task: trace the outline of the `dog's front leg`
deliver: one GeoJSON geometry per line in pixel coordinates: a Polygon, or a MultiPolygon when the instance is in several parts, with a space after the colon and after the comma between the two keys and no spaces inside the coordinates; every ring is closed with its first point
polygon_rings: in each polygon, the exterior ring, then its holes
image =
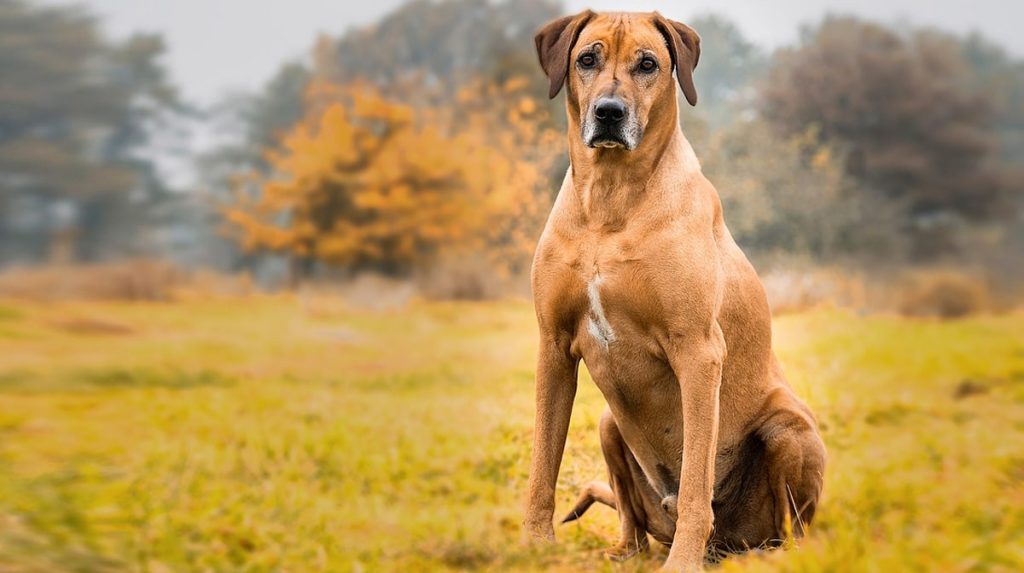
{"type": "Polygon", "coordinates": [[[713,527],[712,501],[714,481],[714,464],[717,446],[719,421],[719,399],[723,361],[725,356],[725,341],[719,324],[715,321],[698,336],[688,336],[675,345],[669,360],[680,384],[683,420],[683,452],[677,503],[677,522],[670,554],[664,566],[665,571],[680,572],[699,571],[702,567],[708,539],[713,527]]]}
{"type": "Polygon", "coordinates": [[[555,337],[542,336],[536,375],[536,420],[524,523],[525,534],[530,541],[554,541],[553,516],[555,505],[555,489],[564,448],[577,384],[577,373],[578,361],[569,355],[567,345],[559,345],[555,337]]]}

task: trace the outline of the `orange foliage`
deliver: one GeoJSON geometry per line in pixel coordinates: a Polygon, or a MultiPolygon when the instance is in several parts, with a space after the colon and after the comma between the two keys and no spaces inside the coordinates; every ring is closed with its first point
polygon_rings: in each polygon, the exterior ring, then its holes
{"type": "Polygon", "coordinates": [[[279,148],[267,152],[273,174],[239,179],[257,192],[254,198],[238,192],[236,203],[225,209],[225,217],[232,223],[243,246],[250,250],[272,250],[348,268],[374,268],[393,272],[408,270],[432,261],[438,255],[471,251],[483,253],[504,270],[516,272],[525,268],[550,201],[549,176],[560,138],[545,125],[544,108],[528,95],[525,81],[513,79],[499,86],[475,83],[458,90],[453,102],[433,102],[408,88],[397,90],[402,97],[389,96],[370,84],[314,84],[307,92],[307,117],[286,134],[279,148]]]}

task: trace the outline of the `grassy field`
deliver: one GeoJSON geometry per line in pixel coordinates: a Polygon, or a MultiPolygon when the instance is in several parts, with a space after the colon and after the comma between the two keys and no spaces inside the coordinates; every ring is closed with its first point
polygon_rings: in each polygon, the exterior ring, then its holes
{"type": "MultiPolygon", "coordinates": [[[[73,571],[188,571],[653,570],[666,553],[662,548],[622,566],[605,563],[599,551],[616,537],[615,512],[597,507],[579,523],[558,528],[559,544],[553,548],[529,549],[519,543],[519,523],[532,427],[533,315],[528,302],[417,304],[399,311],[352,311],[336,301],[257,297],[247,299],[140,304],[116,303],[0,304],[0,572],[73,571]]],[[[1024,315],[981,317],[952,322],[859,316],[832,309],[776,318],[776,347],[794,385],[818,413],[830,454],[825,495],[812,534],[794,550],[729,559],[723,571],[1024,571],[1024,315]]],[[[595,429],[604,402],[584,372],[560,481],[559,512],[569,507],[579,485],[604,475],[595,429]]]]}

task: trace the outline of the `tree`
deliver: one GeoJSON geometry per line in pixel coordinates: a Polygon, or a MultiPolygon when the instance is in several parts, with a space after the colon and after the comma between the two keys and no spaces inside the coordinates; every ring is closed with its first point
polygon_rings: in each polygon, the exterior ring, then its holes
{"type": "Polygon", "coordinates": [[[45,258],[48,247],[72,258],[97,258],[114,249],[128,250],[136,245],[145,220],[140,214],[141,206],[163,192],[152,163],[141,157],[140,151],[150,140],[149,133],[164,112],[184,109],[158,61],[165,47],[157,35],[136,35],[121,43],[111,43],[100,37],[94,20],[78,8],[36,8],[17,0],[0,0],[0,113],[0,213],[7,216],[0,228],[1,260],[45,258]]]}
{"type": "MultiPolygon", "coordinates": [[[[481,84],[459,90],[459,106],[410,104],[407,97],[384,96],[382,91],[364,82],[350,85],[315,84],[307,94],[308,113],[267,156],[273,172],[269,177],[254,173],[243,179],[237,202],[224,209],[239,241],[249,250],[266,250],[290,254],[298,276],[308,275],[318,263],[355,270],[371,268],[398,275],[428,263],[445,250],[485,251],[511,271],[521,271],[528,261],[534,237],[548,204],[540,184],[544,181],[544,160],[558,136],[538,130],[532,116],[542,111],[535,101],[523,92],[527,82],[512,80],[500,86],[481,84]],[[498,115],[494,114],[494,102],[510,102],[498,115]]],[[[420,83],[412,83],[408,90],[422,91],[420,83]]]]}
{"type": "Polygon", "coordinates": [[[334,40],[323,38],[315,68],[319,78],[341,84],[358,76],[381,86],[411,74],[426,74],[427,80],[458,84],[487,76],[505,56],[522,53],[529,54],[532,67],[536,65],[532,39],[537,28],[545,22],[560,15],[560,6],[548,0],[528,0],[493,2],[486,0],[415,0],[405,4],[374,25],[350,31],[334,40]]]}
{"type": "MultiPolygon", "coordinates": [[[[702,146],[701,161],[704,172],[715,185],[721,197],[724,213],[731,232],[739,244],[756,259],[777,256],[792,256],[817,261],[828,261],[840,256],[860,256],[869,251],[894,248],[897,239],[865,224],[869,220],[867,198],[850,193],[850,185],[843,172],[843,156],[833,148],[818,141],[813,129],[791,137],[780,138],[773,128],[762,120],[737,121],[726,128],[711,132],[702,146]]],[[[870,220],[878,223],[878,214],[871,211],[870,220]]]]}
{"type": "MultiPolygon", "coordinates": [[[[228,128],[221,131],[236,134],[234,140],[200,159],[205,188],[214,196],[230,195],[232,175],[242,172],[267,176],[274,167],[267,162],[265,150],[280,146],[281,138],[310,112],[304,95],[312,84],[351,85],[357,81],[394,96],[387,98],[396,103],[406,97],[408,103],[429,93],[429,108],[459,105],[454,95],[469,85],[475,90],[486,84],[503,85],[513,79],[521,83],[525,77],[536,94],[544,93],[544,78],[537,70],[531,34],[545,21],[556,16],[560,8],[549,0],[531,0],[524,2],[474,0],[416,1],[406,3],[374,25],[353,29],[337,36],[323,35],[316,40],[308,59],[287,63],[258,93],[234,97],[224,102],[214,113],[228,128]],[[413,82],[420,84],[416,94],[408,87],[413,82]]],[[[543,128],[564,125],[562,107],[556,102],[536,102],[544,107],[544,113],[533,113],[533,119],[546,122],[543,128]]],[[[258,267],[266,249],[256,249],[238,256],[234,266],[258,267]]],[[[550,177],[558,170],[545,161],[550,177]]]]}
{"type": "Polygon", "coordinates": [[[968,64],[976,86],[984,86],[993,106],[994,126],[1001,139],[1003,160],[1009,164],[1019,166],[1024,165],[1024,61],[1012,59],[1001,46],[992,43],[979,34],[973,33],[960,44],[963,55],[968,64]]]}
{"type": "Polygon", "coordinates": [[[213,180],[222,178],[225,172],[266,167],[264,150],[280,143],[281,138],[304,114],[304,95],[312,77],[309,67],[300,61],[292,61],[284,64],[257,94],[235,94],[226,98],[212,109],[210,115],[223,131],[234,134],[235,139],[208,154],[200,159],[202,170],[213,180]]]}
{"type": "MultiPolygon", "coordinates": [[[[562,14],[562,8],[553,0],[414,0],[403,5],[374,25],[351,30],[335,38],[321,36],[315,48],[313,74],[320,81],[343,84],[358,78],[383,88],[415,78],[428,88],[438,89],[442,87],[455,94],[463,85],[484,81],[501,84],[514,78],[520,81],[526,80],[538,95],[546,93],[547,80],[538,70],[533,36],[541,25],[562,14]]],[[[553,125],[565,127],[564,106],[559,100],[543,102],[548,112],[543,117],[553,125]]]]}
{"type": "Polygon", "coordinates": [[[682,106],[684,123],[694,117],[704,118],[710,123],[709,128],[716,129],[725,127],[743,115],[741,111],[752,108],[756,92],[756,82],[764,70],[767,59],[762,51],[745,37],[732,21],[715,14],[704,14],[686,21],[701,36],[701,52],[700,61],[694,73],[694,80],[699,92],[700,104],[696,107],[682,106]]]}
{"type": "Polygon", "coordinates": [[[850,18],[827,18],[819,27],[805,31],[800,47],[779,51],[761,87],[762,113],[785,134],[797,134],[813,125],[822,141],[840,145],[846,153],[845,169],[868,195],[882,200],[903,215],[903,231],[911,237],[914,257],[935,258],[953,250],[956,230],[962,222],[983,221],[999,216],[1005,208],[1005,189],[991,161],[998,144],[992,129],[993,103],[974,81],[957,39],[931,30],[901,35],[884,27],[850,18]]]}

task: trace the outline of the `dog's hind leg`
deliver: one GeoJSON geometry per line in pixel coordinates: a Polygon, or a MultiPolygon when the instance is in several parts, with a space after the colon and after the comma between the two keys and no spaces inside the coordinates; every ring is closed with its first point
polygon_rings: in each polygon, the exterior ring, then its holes
{"type": "Polygon", "coordinates": [[[589,508],[595,502],[601,503],[610,507],[613,509],[617,509],[614,493],[608,484],[597,481],[592,481],[585,486],[580,494],[574,507],[563,519],[561,523],[567,523],[579,519],[589,508]]]}
{"type": "Polygon", "coordinates": [[[763,438],[765,442],[769,459],[769,478],[775,509],[775,524],[778,531],[785,536],[801,537],[806,534],[814,516],[819,497],[821,493],[826,454],[821,438],[812,427],[791,427],[781,430],[769,431],[763,438]]]}
{"type": "Polygon", "coordinates": [[[619,543],[605,553],[609,558],[616,561],[626,560],[647,549],[649,545],[648,532],[663,543],[671,543],[674,527],[674,523],[661,507],[662,496],[652,487],[635,457],[623,439],[617,424],[610,411],[605,411],[600,423],[601,448],[610,474],[610,483],[621,525],[621,537],[619,543]]]}
{"type": "Polygon", "coordinates": [[[821,491],[826,459],[824,446],[807,408],[792,399],[787,391],[779,391],[771,408],[739,446],[737,457],[740,461],[717,484],[714,498],[715,528],[712,537],[712,545],[728,552],[736,552],[754,548],[769,548],[783,546],[789,538],[798,538],[806,534],[813,519],[821,491]]]}
{"type": "Polygon", "coordinates": [[[624,561],[649,548],[648,533],[652,534],[657,540],[667,544],[671,542],[674,529],[674,520],[661,508],[662,498],[648,482],[638,462],[624,441],[610,411],[606,411],[600,421],[601,448],[610,476],[610,486],[601,482],[590,482],[583,489],[574,507],[561,523],[566,523],[578,519],[596,502],[616,509],[621,523],[621,537],[619,543],[604,553],[608,558],[615,561],[624,561]]]}
{"type": "Polygon", "coordinates": [[[606,411],[601,418],[600,425],[601,448],[609,471],[610,483],[621,526],[621,535],[619,543],[605,552],[606,557],[614,561],[624,561],[647,549],[649,544],[647,537],[645,509],[642,502],[642,494],[638,489],[645,486],[649,487],[639,470],[639,465],[623,439],[616,423],[610,411],[606,411]]]}

